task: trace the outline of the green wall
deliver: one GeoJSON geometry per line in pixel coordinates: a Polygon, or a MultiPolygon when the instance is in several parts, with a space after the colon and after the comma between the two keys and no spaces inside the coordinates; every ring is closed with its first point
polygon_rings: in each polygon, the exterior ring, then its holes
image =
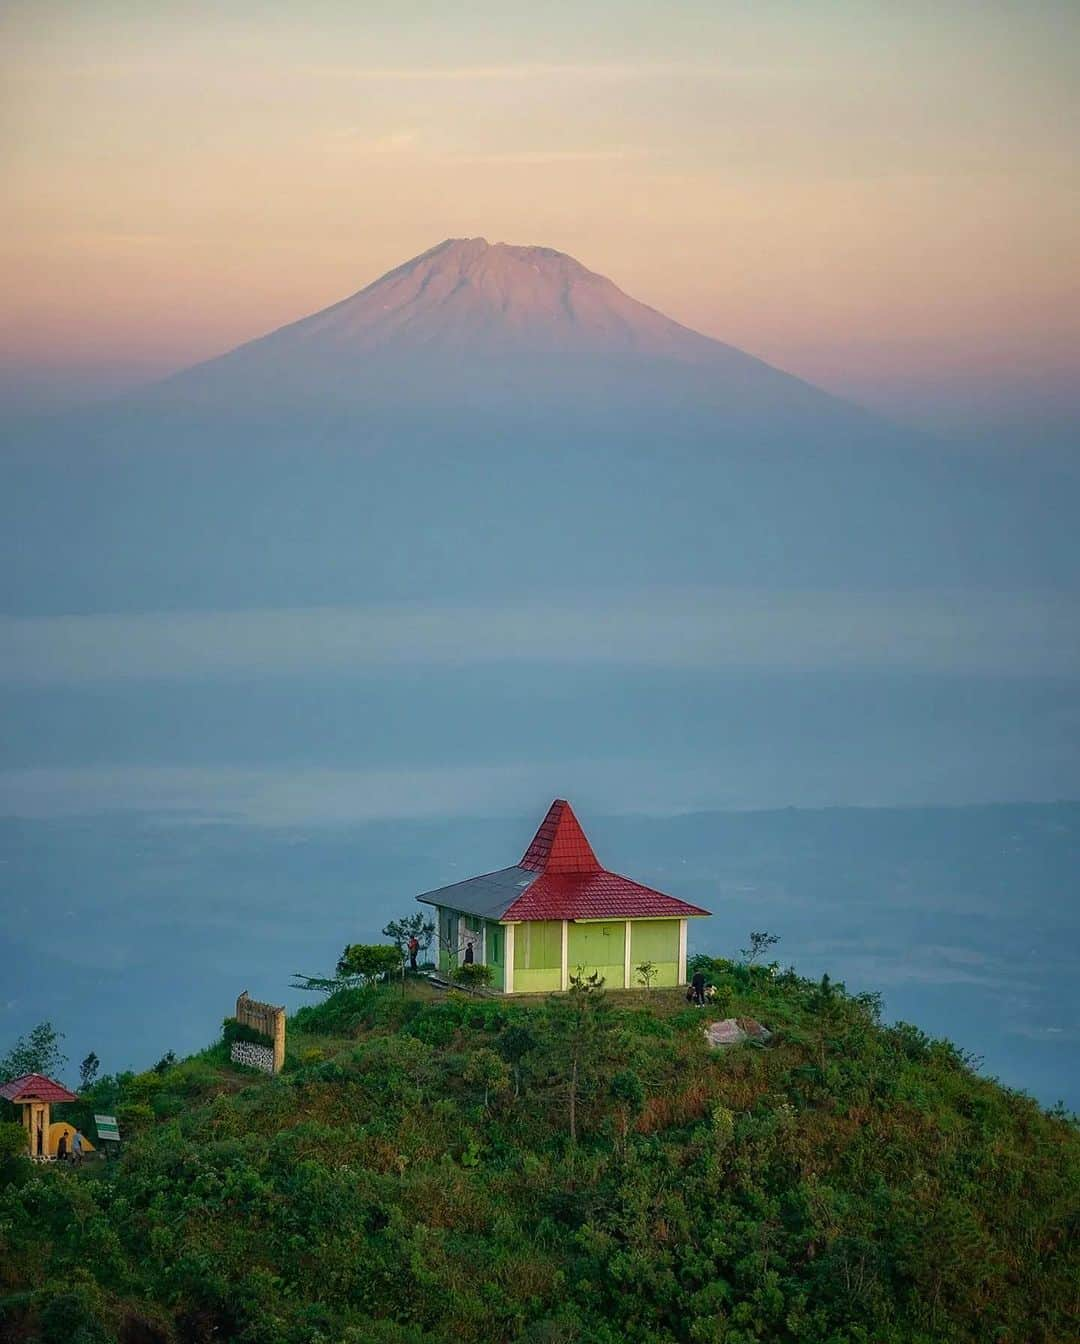
{"type": "MultiPolygon", "coordinates": [[[[562,930],[561,921],[528,921],[515,925],[514,949],[513,992],[549,992],[561,989],[561,950],[562,930]]],[[[617,920],[591,923],[568,923],[568,973],[574,973],[580,964],[588,975],[595,971],[604,977],[607,988],[623,988],[624,980],[625,921],[617,920]]],[[[631,988],[638,984],[635,966],[648,959],[658,966],[653,985],[670,986],[678,984],[679,920],[631,920],[631,988]]],[[[506,926],[469,917],[470,927],[484,925],[488,964],[493,968],[493,988],[506,989],[506,926]]],[[[440,907],[438,913],[440,945],[438,963],[443,973],[452,969],[444,944],[456,945],[459,933],[459,913],[440,907]]]]}
{"type": "Polygon", "coordinates": [[[568,930],[568,973],[576,973],[578,966],[584,966],[586,975],[597,972],[604,977],[607,988],[623,988],[624,981],[625,922],[620,920],[594,923],[570,923],[568,930]]]}
{"type": "Polygon", "coordinates": [[[634,988],[638,983],[636,966],[647,959],[654,962],[658,968],[653,986],[673,986],[678,984],[679,961],[679,919],[665,920],[631,920],[631,983],[634,988]]]}
{"type": "Polygon", "coordinates": [[[514,943],[514,967],[513,986],[514,992],[527,992],[559,990],[561,986],[561,950],[562,930],[561,921],[531,921],[516,925],[514,943]]]}
{"type": "Polygon", "coordinates": [[[487,963],[493,970],[492,987],[498,989],[505,989],[505,929],[496,922],[485,921],[484,937],[487,963]]]}

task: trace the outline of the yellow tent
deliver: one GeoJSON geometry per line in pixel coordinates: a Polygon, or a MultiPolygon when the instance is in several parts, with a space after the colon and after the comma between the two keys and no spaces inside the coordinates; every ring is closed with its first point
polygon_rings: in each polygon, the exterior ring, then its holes
{"type": "MultiPolygon", "coordinates": [[[[75,1127],[66,1122],[55,1122],[49,1125],[48,1134],[48,1153],[50,1157],[56,1158],[60,1140],[62,1136],[67,1136],[66,1153],[69,1158],[72,1150],[72,1142],[75,1132],[75,1127]]],[[[88,1152],[94,1151],[94,1145],[83,1135],[83,1149],[88,1152]]]]}

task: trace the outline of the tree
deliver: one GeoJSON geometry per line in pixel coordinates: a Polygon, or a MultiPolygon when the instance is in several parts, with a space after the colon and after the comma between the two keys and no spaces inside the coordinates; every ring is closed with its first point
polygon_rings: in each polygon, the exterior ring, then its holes
{"type": "Polygon", "coordinates": [[[606,1058],[610,1027],[603,978],[595,971],[586,976],[584,966],[578,966],[570,978],[570,993],[566,996],[549,1000],[542,1022],[543,1033],[540,1038],[538,1051],[550,1077],[555,1079],[557,1093],[565,1099],[568,1129],[572,1143],[577,1141],[579,1106],[582,1098],[594,1091],[597,1077],[606,1058]]]}
{"type": "Polygon", "coordinates": [[[740,955],[746,958],[747,966],[752,966],[759,957],[780,941],[780,937],[766,932],[750,932],[750,948],[740,949],[740,955]]]}
{"type": "Polygon", "coordinates": [[[0,1059],[0,1082],[32,1073],[52,1075],[61,1071],[67,1062],[67,1057],[60,1048],[60,1042],[64,1039],[63,1034],[57,1031],[50,1022],[46,1021],[37,1025],[25,1036],[19,1038],[9,1052],[0,1059]]]}
{"type": "Polygon", "coordinates": [[[639,1075],[632,1070],[627,1069],[620,1071],[613,1076],[609,1088],[609,1092],[616,1105],[619,1122],[619,1132],[620,1148],[625,1149],[630,1120],[640,1114],[644,1107],[645,1097],[645,1088],[639,1075]]]}
{"type": "Polygon", "coordinates": [[[637,973],[638,982],[643,985],[647,990],[651,988],[652,982],[657,973],[658,968],[654,962],[649,959],[638,964],[635,969],[637,973]]]}
{"type": "Polygon", "coordinates": [[[100,1061],[95,1052],[91,1051],[80,1064],[79,1083],[79,1091],[87,1091],[92,1087],[97,1077],[100,1067],[100,1061]]]}
{"type": "Polygon", "coordinates": [[[398,949],[402,957],[405,957],[410,939],[415,937],[419,945],[421,955],[428,950],[434,938],[435,932],[435,923],[420,911],[397,920],[390,921],[382,930],[383,936],[388,938],[398,949]]]}
{"type": "Polygon", "coordinates": [[[508,1090],[510,1083],[510,1071],[506,1062],[493,1050],[485,1046],[472,1052],[463,1074],[465,1081],[483,1089],[483,1104],[487,1110],[490,1094],[500,1094],[508,1090]]]}
{"type": "Polygon", "coordinates": [[[504,1056],[512,1068],[514,1080],[514,1094],[516,1098],[520,1094],[521,1068],[523,1058],[537,1047],[537,1039],[529,1028],[518,1024],[511,1024],[500,1035],[498,1043],[504,1056]]]}
{"type": "Polygon", "coordinates": [[[362,985],[370,985],[386,979],[401,967],[401,954],[396,946],[382,944],[376,945],[352,944],[346,946],[337,964],[336,971],[340,980],[358,982],[362,985]]]}
{"type": "Polygon", "coordinates": [[[818,1025],[817,1030],[818,1060],[819,1068],[824,1072],[826,1061],[826,1045],[839,1031],[845,1017],[844,987],[833,982],[826,972],[810,998],[810,1006],[817,1019],[818,1025]]]}

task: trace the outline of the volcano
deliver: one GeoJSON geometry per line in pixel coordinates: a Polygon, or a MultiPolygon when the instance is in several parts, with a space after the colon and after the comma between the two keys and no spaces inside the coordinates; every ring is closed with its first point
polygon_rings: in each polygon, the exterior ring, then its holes
{"type": "Polygon", "coordinates": [[[493,595],[618,591],[656,585],[827,588],[1054,582],[1075,552],[1064,489],[1048,496],[1035,474],[958,457],[731,347],[675,323],[559,251],[471,239],[446,240],[338,303],[113,405],[60,419],[21,436],[0,466],[0,599],[11,612],[313,605],[394,600],[486,600],[493,595]]]}
{"type": "Polygon", "coordinates": [[[546,247],[509,245],[476,238],[447,240],[393,270],[345,300],[166,381],[154,395],[177,405],[389,405],[507,405],[575,407],[652,403],[668,408],[702,405],[739,417],[862,415],[827,394],[739,350],[683,326],[627,295],[611,281],[565,254],[546,247]]]}

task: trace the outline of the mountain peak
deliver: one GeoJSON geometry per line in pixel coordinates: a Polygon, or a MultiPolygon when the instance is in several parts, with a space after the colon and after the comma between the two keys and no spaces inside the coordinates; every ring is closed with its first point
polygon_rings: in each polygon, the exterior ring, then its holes
{"type": "Polygon", "coordinates": [[[567,254],[548,247],[495,242],[477,237],[448,239],[404,263],[338,304],[273,334],[264,341],[298,340],[304,346],[318,345],[329,355],[372,353],[394,349],[508,352],[514,350],[617,354],[635,353],[698,361],[718,345],[630,298],[609,280],[593,272],[567,254]]]}

